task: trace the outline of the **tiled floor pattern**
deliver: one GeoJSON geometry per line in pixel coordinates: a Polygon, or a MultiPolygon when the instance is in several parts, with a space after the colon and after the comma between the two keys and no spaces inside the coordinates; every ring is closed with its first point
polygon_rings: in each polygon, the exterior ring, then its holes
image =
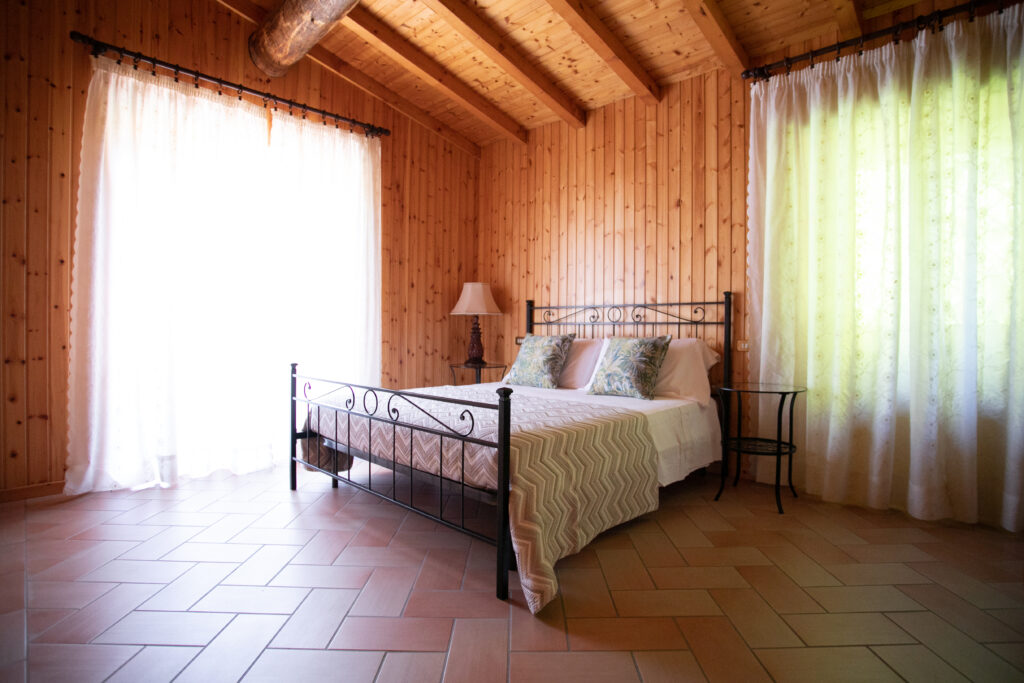
{"type": "Polygon", "coordinates": [[[715,478],[698,476],[662,491],[660,511],[608,532],[558,566],[562,594],[538,616],[530,615],[518,590],[506,604],[493,598],[494,549],[359,492],[331,488],[322,475],[301,472],[299,492],[289,492],[284,470],[239,477],[212,477],[165,490],[108,493],[0,505],[0,681],[275,681],[302,680],[400,681],[847,681],[1024,681],[1024,542],[1019,536],[979,527],[921,522],[899,515],[787,498],[785,515],[775,513],[771,489],[745,481],[714,504],[715,478]]]}

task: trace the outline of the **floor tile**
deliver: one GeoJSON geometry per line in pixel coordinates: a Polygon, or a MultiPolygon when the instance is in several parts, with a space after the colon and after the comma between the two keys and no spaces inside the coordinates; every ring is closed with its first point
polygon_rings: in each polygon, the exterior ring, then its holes
{"type": "Polygon", "coordinates": [[[565,623],[565,612],[560,600],[556,598],[535,615],[530,612],[522,593],[518,591],[510,591],[509,603],[510,617],[510,632],[509,651],[565,651],[568,647],[565,623]]]}
{"type": "Polygon", "coordinates": [[[867,563],[916,562],[928,562],[936,559],[923,550],[913,545],[905,544],[870,544],[841,546],[843,550],[860,562],[867,563]]]}
{"type": "Polygon", "coordinates": [[[345,683],[372,683],[383,659],[383,652],[353,652],[302,650],[282,650],[268,649],[263,652],[242,680],[245,683],[277,683],[288,680],[324,681],[335,680],[340,672],[345,672],[345,683]]]}
{"type": "Polygon", "coordinates": [[[0,663],[5,664],[9,662],[25,658],[26,654],[27,640],[26,636],[27,632],[26,626],[27,614],[26,610],[17,610],[0,615],[0,663]]]}
{"type": "Polygon", "coordinates": [[[190,610],[200,612],[223,612],[269,614],[292,614],[309,592],[309,588],[271,587],[228,586],[220,585],[214,588],[195,604],[190,610]]]}
{"type": "Polygon", "coordinates": [[[686,590],[611,590],[612,596],[618,615],[624,617],[683,616],[721,615],[721,610],[706,590],[698,589],[686,590]]]}
{"type": "Polygon", "coordinates": [[[797,584],[804,587],[811,586],[826,586],[839,585],[839,581],[816,562],[794,546],[780,546],[776,547],[767,547],[763,549],[764,554],[777,566],[781,569],[797,584]]]}
{"type": "Polygon", "coordinates": [[[334,636],[359,593],[352,589],[329,589],[317,588],[312,590],[303,602],[280,630],[272,642],[271,647],[300,649],[304,648],[321,649],[326,648],[334,636]]]}
{"type": "Polygon", "coordinates": [[[188,610],[199,600],[235,569],[238,565],[231,563],[196,563],[186,572],[174,581],[164,587],[151,598],[142,604],[138,609],[151,610],[188,610]]]}
{"type": "Polygon", "coordinates": [[[139,652],[140,648],[136,646],[79,644],[75,645],[55,645],[33,644],[29,650],[28,665],[29,678],[34,683],[66,683],[70,681],[77,683],[98,683],[104,680],[139,652]]]}
{"type": "Polygon", "coordinates": [[[315,536],[316,532],[311,530],[289,529],[257,528],[248,527],[231,538],[229,542],[236,543],[255,544],[303,546],[315,536]]]}
{"type": "Polygon", "coordinates": [[[930,579],[902,563],[865,563],[863,564],[831,565],[826,566],[826,570],[846,585],[889,585],[931,583],[930,579]]]}
{"type": "Polygon", "coordinates": [[[116,672],[111,678],[107,679],[107,683],[165,683],[174,679],[202,649],[198,647],[177,647],[149,646],[144,648],[116,672]]]}
{"type": "Polygon", "coordinates": [[[261,546],[249,544],[215,543],[200,543],[191,541],[183,543],[160,558],[166,561],[191,562],[244,562],[252,556],[261,546]]]}
{"type": "Polygon", "coordinates": [[[628,549],[597,549],[597,554],[606,583],[610,589],[633,590],[653,589],[654,585],[639,555],[633,548],[628,549]]]}
{"type": "Polygon", "coordinates": [[[399,567],[376,567],[349,611],[352,616],[400,616],[405,608],[411,590],[419,572],[419,568],[399,567]]]}
{"type": "Polygon", "coordinates": [[[254,514],[227,514],[194,536],[189,540],[199,543],[225,543],[233,539],[257,520],[258,516],[254,514]]]}
{"type": "Polygon", "coordinates": [[[168,528],[146,541],[139,544],[119,556],[119,559],[146,560],[157,560],[198,534],[202,531],[202,527],[188,526],[174,526],[168,528]]]}
{"type": "Polygon", "coordinates": [[[672,683],[704,681],[706,680],[693,653],[688,651],[644,651],[633,653],[637,668],[644,683],[672,683]]]}
{"type": "Polygon", "coordinates": [[[893,611],[919,611],[923,609],[922,605],[909,597],[911,595],[892,586],[842,586],[838,587],[806,587],[806,592],[829,612],[870,612],[893,611]]]}
{"type": "Polygon", "coordinates": [[[991,650],[1022,672],[1024,672],[1024,644],[1018,643],[991,643],[987,645],[987,649],[991,650]]]}
{"type": "Polygon", "coordinates": [[[299,550],[296,546],[285,545],[267,545],[260,548],[221,582],[226,585],[266,585],[283,569],[299,550]]]}
{"type": "Polygon", "coordinates": [[[910,643],[915,642],[913,637],[900,628],[881,613],[851,613],[847,614],[807,614],[787,615],[783,617],[793,630],[810,646],[875,645],[910,643]]]}
{"type": "Polygon", "coordinates": [[[880,683],[902,680],[867,647],[817,647],[812,648],[763,649],[755,653],[777,683],[818,683],[825,680],[834,683],[869,681],[880,683]]]}
{"type": "Polygon", "coordinates": [[[465,572],[468,553],[466,549],[442,548],[432,548],[427,552],[414,587],[419,590],[457,590],[461,587],[463,576],[465,572]]]}
{"type": "Polygon", "coordinates": [[[346,617],[328,647],[332,649],[361,650],[428,651],[446,652],[449,646],[454,620],[442,618],[408,618],[346,617]]]}
{"type": "Polygon", "coordinates": [[[213,683],[220,682],[229,683],[240,680],[253,662],[260,656],[264,649],[283,624],[286,617],[279,615],[257,614],[240,614],[233,619],[191,662],[175,680],[175,683],[213,683]]]}
{"type": "Polygon", "coordinates": [[[937,616],[928,612],[891,613],[890,618],[907,632],[969,679],[981,681],[1020,681],[1024,673],[1010,665],[1002,658],[970,638],[937,616]]]}
{"type": "Polygon", "coordinates": [[[351,566],[420,567],[426,555],[428,549],[401,546],[389,547],[367,546],[355,546],[350,543],[335,559],[334,564],[351,566]]]}
{"type": "Polygon", "coordinates": [[[754,589],[715,589],[710,592],[714,601],[730,619],[733,625],[750,648],[799,647],[803,645],[800,639],[771,607],[759,595],[754,589]]]}
{"type": "Polygon", "coordinates": [[[1024,634],[1014,630],[992,616],[977,608],[967,601],[955,595],[942,586],[930,584],[928,585],[902,586],[899,590],[922,605],[927,609],[950,623],[973,639],[981,643],[1000,642],[1024,642],[1024,634]]]}
{"type": "Polygon", "coordinates": [[[72,537],[77,540],[109,540],[132,541],[144,541],[167,529],[163,526],[134,525],[116,524],[102,524],[90,528],[72,537]]]}
{"type": "Polygon", "coordinates": [[[681,553],[690,566],[713,566],[717,567],[732,566],[772,565],[772,563],[759,548],[737,546],[735,547],[709,548],[680,548],[681,553]]]}
{"type": "Polygon", "coordinates": [[[634,618],[568,618],[567,623],[570,649],[575,651],[590,650],[598,651],[686,649],[687,645],[675,622],[671,618],[661,617],[638,617],[634,618]]]}
{"type": "Polygon", "coordinates": [[[778,614],[809,613],[821,613],[823,609],[808,593],[794,582],[778,567],[751,566],[738,568],[738,572],[746,579],[771,606],[778,614]]]}
{"type": "Polygon", "coordinates": [[[367,567],[356,567],[289,564],[280,571],[270,583],[273,586],[287,586],[321,588],[352,588],[361,589],[370,577],[373,570],[367,567]]]}
{"type": "Polygon", "coordinates": [[[133,611],[127,615],[117,623],[95,638],[93,642],[110,644],[184,646],[205,646],[230,622],[233,615],[209,613],[181,612],[133,611]]]}
{"type": "Polygon", "coordinates": [[[138,544],[132,541],[101,541],[88,549],[32,575],[32,580],[49,581],[64,581],[75,580],[128,552],[138,544]]]}
{"type": "Polygon", "coordinates": [[[466,618],[503,618],[508,616],[508,603],[496,599],[493,591],[482,592],[462,591],[411,591],[404,613],[407,617],[428,616],[466,618]]]}
{"type": "Polygon", "coordinates": [[[444,673],[445,681],[473,681],[502,683],[507,680],[508,621],[504,619],[456,619],[444,673]]]}
{"type": "Polygon", "coordinates": [[[346,531],[318,530],[312,540],[307,543],[291,561],[295,564],[312,564],[327,565],[332,564],[354,535],[354,533],[346,531]]]}
{"type": "Polygon", "coordinates": [[[718,511],[711,507],[706,505],[688,505],[683,508],[684,512],[701,532],[711,532],[730,531],[735,530],[735,527],[721,515],[718,511]]]}
{"type": "Polygon", "coordinates": [[[683,567],[687,564],[667,535],[659,529],[654,532],[630,532],[629,536],[636,551],[640,556],[645,567],[649,569],[656,567],[683,567]]]}
{"type": "Polygon", "coordinates": [[[101,582],[140,583],[170,583],[195,565],[191,562],[181,562],[146,560],[119,560],[115,559],[85,575],[79,577],[78,582],[96,581],[101,582]]]}
{"type": "Polygon", "coordinates": [[[38,581],[28,581],[27,607],[31,609],[60,608],[67,608],[80,609],[111,590],[117,587],[117,583],[112,583],[61,581],[54,582],[38,581]]]}
{"type": "Polygon", "coordinates": [[[902,678],[912,683],[932,683],[936,681],[941,681],[953,683],[964,682],[968,680],[933,652],[923,645],[890,645],[886,646],[874,646],[870,649],[879,657],[902,678]]]}
{"type": "Polygon", "coordinates": [[[385,656],[375,683],[435,683],[441,679],[445,663],[445,656],[441,653],[422,653],[388,652],[385,656]]]}
{"type": "Polygon", "coordinates": [[[760,663],[726,617],[684,617],[676,620],[704,674],[711,681],[743,681],[749,683],[771,680],[760,663]]]}
{"type": "MultiPolygon", "coordinates": [[[[61,608],[55,608],[53,609],[28,609],[26,613],[25,628],[27,631],[27,637],[29,641],[33,640],[42,633],[60,621],[75,613],[77,609],[61,608]]],[[[10,638],[4,638],[5,643],[10,638]]],[[[0,660],[4,659],[0,656],[0,660]]]]}
{"type": "Polygon", "coordinates": [[[944,563],[938,562],[931,563],[914,563],[911,567],[928,578],[981,609],[990,609],[1012,607],[1024,607],[1024,601],[1015,598],[967,575],[963,572],[944,563]]]}
{"type": "Polygon", "coordinates": [[[511,653],[510,680],[514,683],[624,683],[639,680],[633,659],[628,652],[563,653],[545,652],[511,653]]]}
{"type": "Polygon", "coordinates": [[[748,587],[749,583],[741,575],[735,567],[656,567],[648,569],[657,589],[738,588],[748,587]]]}
{"type": "Polygon", "coordinates": [[[159,584],[126,584],[120,585],[101,596],[82,609],[66,618],[37,637],[34,642],[45,643],[87,643],[116,623],[161,588],[159,584]]]}
{"type": "Polygon", "coordinates": [[[616,611],[601,570],[589,568],[559,568],[557,572],[561,592],[567,616],[574,617],[616,616],[616,611]]]}

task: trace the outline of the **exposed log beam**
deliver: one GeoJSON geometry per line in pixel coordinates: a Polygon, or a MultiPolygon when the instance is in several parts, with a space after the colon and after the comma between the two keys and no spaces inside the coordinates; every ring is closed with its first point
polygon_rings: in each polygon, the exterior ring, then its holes
{"type": "MultiPolygon", "coordinates": [[[[385,103],[396,111],[442,137],[458,148],[476,157],[480,156],[481,151],[478,145],[377,81],[371,78],[324,48],[317,46],[308,52],[308,57],[366,93],[385,103]]],[[[248,0],[216,0],[223,6],[250,23],[259,24],[268,11],[248,0]]]]}
{"type": "Polygon", "coordinates": [[[833,6],[839,28],[840,36],[840,40],[846,40],[856,38],[863,34],[863,28],[861,23],[857,6],[854,0],[833,0],[833,6]]]}
{"type": "Polygon", "coordinates": [[[284,0],[281,4],[261,21],[249,38],[248,44],[250,57],[255,65],[265,73],[273,77],[283,76],[291,66],[308,53],[323,37],[335,22],[351,10],[358,0],[284,0]]]}
{"type": "Polygon", "coordinates": [[[549,4],[591,48],[604,60],[635,95],[648,104],[656,104],[661,98],[661,90],[658,84],[602,21],[584,0],[548,0],[549,4]]]}
{"type": "Polygon", "coordinates": [[[527,132],[520,124],[421,50],[413,45],[385,23],[358,5],[342,19],[341,25],[350,30],[385,53],[406,69],[441,91],[506,137],[525,144],[527,140],[527,132]]]}
{"type": "Polygon", "coordinates": [[[726,18],[715,0],[683,0],[684,7],[716,55],[728,71],[739,77],[749,66],[749,59],[745,50],[735,36],[726,18]]]}
{"type": "Polygon", "coordinates": [[[422,0],[424,4],[441,17],[464,38],[493,61],[508,74],[533,94],[547,107],[573,128],[582,128],[586,121],[586,112],[537,67],[511,42],[497,31],[485,20],[460,0],[422,0]]]}

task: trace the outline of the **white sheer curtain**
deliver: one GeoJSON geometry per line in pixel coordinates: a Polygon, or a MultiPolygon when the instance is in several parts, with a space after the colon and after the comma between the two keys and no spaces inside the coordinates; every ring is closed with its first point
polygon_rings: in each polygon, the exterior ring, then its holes
{"type": "MultiPolygon", "coordinates": [[[[915,40],[820,64],[752,86],[748,224],[752,365],[762,381],[791,382],[809,386],[796,429],[804,487],[825,500],[903,509],[920,518],[989,522],[1015,531],[1024,528],[1024,122],[1024,7],[1017,5],[999,14],[949,25],[941,32],[922,32],[915,40]]],[[[764,431],[774,429],[774,413],[761,413],[764,431]]]]}
{"type": "Polygon", "coordinates": [[[72,285],[67,493],[151,485],[223,469],[238,473],[260,469],[288,458],[287,370],[291,361],[358,382],[380,382],[379,141],[271,112],[246,102],[99,59],[90,85],[86,109],[72,285]]]}

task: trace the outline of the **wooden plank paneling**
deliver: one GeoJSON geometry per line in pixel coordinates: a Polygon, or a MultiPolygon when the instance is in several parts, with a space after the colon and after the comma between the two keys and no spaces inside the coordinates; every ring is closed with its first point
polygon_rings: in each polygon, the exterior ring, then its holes
{"type": "MultiPolygon", "coordinates": [[[[637,100],[616,103],[592,112],[584,131],[570,131],[561,122],[531,132],[532,143],[525,153],[504,142],[482,148],[480,209],[490,223],[479,236],[479,276],[502,294],[501,334],[484,334],[487,356],[510,360],[516,355],[515,336],[525,333],[524,300],[534,298],[539,305],[647,301],[675,299],[718,299],[723,290],[735,292],[735,340],[744,339],[745,236],[745,135],[746,97],[744,84],[721,69],[668,87],[660,104],[648,106],[637,100]],[[517,277],[508,257],[542,268],[535,278],[517,277]],[[550,193],[571,202],[567,211],[542,210],[550,193]],[[568,264],[560,255],[563,233],[569,236],[565,248],[574,262],[568,264]],[[559,282],[563,273],[544,271],[565,267],[566,288],[546,285],[559,282]],[[523,214],[542,218],[523,222],[523,214]]],[[[734,351],[735,378],[746,376],[746,354],[734,351]]],[[[713,329],[706,337],[711,345],[720,349],[722,337],[713,329]]]]}
{"type": "Polygon", "coordinates": [[[448,316],[464,280],[476,278],[478,159],[444,138],[410,120],[312,60],[302,60],[287,77],[270,81],[249,64],[246,42],[251,25],[212,0],[36,0],[4,3],[0,16],[0,40],[3,44],[3,117],[0,121],[0,247],[0,344],[0,395],[3,401],[0,411],[0,500],[52,493],[60,488],[66,456],[70,278],[82,124],[91,66],[88,48],[68,40],[71,29],[163,59],[390,128],[393,135],[382,139],[382,383],[396,388],[449,382],[447,360],[464,355],[468,337],[468,321],[448,316]]]}

